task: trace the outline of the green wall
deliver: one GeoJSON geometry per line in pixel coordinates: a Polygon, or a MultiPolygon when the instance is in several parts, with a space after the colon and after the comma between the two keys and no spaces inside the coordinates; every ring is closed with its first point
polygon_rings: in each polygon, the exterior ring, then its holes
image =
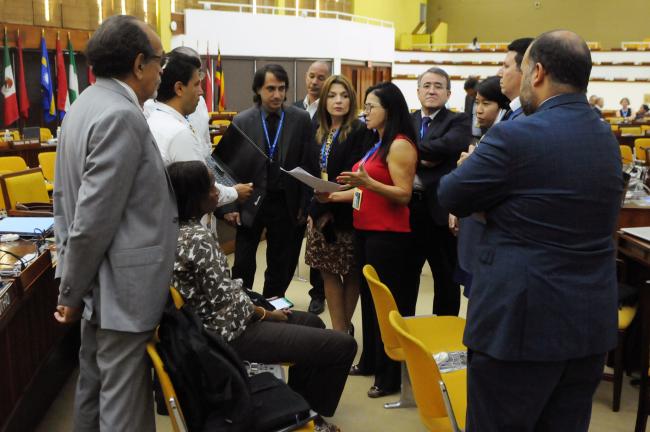
{"type": "Polygon", "coordinates": [[[585,40],[600,42],[603,48],[620,47],[620,41],[638,41],[650,37],[650,0],[628,0],[621,2],[608,0],[428,0],[427,17],[427,31],[432,31],[440,20],[449,23],[448,43],[470,42],[475,35],[480,41],[491,42],[509,41],[518,37],[535,36],[545,31],[560,28],[570,29],[581,35],[585,40]]]}

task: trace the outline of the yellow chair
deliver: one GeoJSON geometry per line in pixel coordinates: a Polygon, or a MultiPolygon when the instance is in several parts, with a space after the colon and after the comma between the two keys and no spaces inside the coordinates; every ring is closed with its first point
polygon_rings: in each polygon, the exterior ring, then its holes
{"type": "Polygon", "coordinates": [[[640,125],[642,134],[645,134],[646,132],[646,131],[650,130],[650,125],[640,125]]]}
{"type": "Polygon", "coordinates": [[[620,117],[607,117],[606,120],[611,124],[615,124],[615,125],[619,124],[623,122],[624,118],[620,117]]]}
{"type": "Polygon", "coordinates": [[[623,164],[629,164],[633,163],[634,159],[633,154],[631,147],[630,147],[626,145],[620,145],[620,148],[621,156],[623,164]]]}
{"type": "Polygon", "coordinates": [[[612,124],[610,125],[612,132],[615,132],[619,130],[619,126],[615,124],[612,124]]]}
{"type": "MultiPolygon", "coordinates": [[[[426,428],[431,431],[448,431],[459,432],[465,425],[465,417],[467,405],[466,399],[467,373],[466,369],[441,374],[433,357],[436,352],[429,349],[413,332],[410,327],[410,321],[401,317],[397,311],[391,311],[388,320],[395,332],[398,340],[404,351],[409,375],[413,384],[413,390],[420,417],[426,428]]],[[[442,339],[445,335],[440,335],[442,339]]]]}
{"type": "Polygon", "coordinates": [[[634,147],[635,151],[634,152],[637,160],[640,160],[646,162],[646,154],[648,149],[650,149],[650,138],[637,138],[634,142],[634,147]]]}
{"type": "Polygon", "coordinates": [[[46,188],[48,192],[52,191],[54,187],[55,170],[55,166],[56,152],[43,152],[38,154],[39,165],[41,169],[46,180],[46,188]]]}
{"type": "Polygon", "coordinates": [[[217,120],[212,120],[211,125],[216,126],[229,126],[231,122],[230,120],[224,119],[215,119],[217,120]]]}
{"type": "Polygon", "coordinates": [[[157,334],[153,341],[149,342],[146,347],[147,352],[152,362],[154,369],[159,381],[164,396],[165,402],[171,423],[173,432],[187,432],[187,426],[174,388],[170,378],[166,371],[163,363],[156,349],[157,334]]]}
{"type": "MultiPolygon", "coordinates": [[[[388,316],[391,311],[397,311],[397,307],[393,296],[387,286],[381,282],[374,268],[370,265],[364,265],[363,273],[368,283],[376,310],[381,336],[386,354],[393,360],[402,362],[402,387],[399,401],[383,404],[386,409],[413,406],[411,387],[408,374],[404,365],[405,355],[396,333],[388,322],[388,316]]],[[[455,316],[420,316],[407,318],[409,325],[412,330],[432,352],[465,350],[466,348],[462,343],[462,337],[465,326],[465,320],[455,316]]]]}
{"type": "Polygon", "coordinates": [[[627,330],[635,317],[637,312],[637,305],[632,306],[621,306],[618,310],[618,341],[617,346],[614,351],[614,357],[613,364],[614,370],[613,379],[613,393],[612,410],[617,413],[620,409],[620,406],[622,387],[624,362],[623,359],[625,340],[627,336],[627,330]]]}
{"type": "Polygon", "coordinates": [[[29,215],[33,216],[48,215],[52,215],[52,204],[45,186],[45,180],[39,167],[10,173],[0,176],[0,186],[6,207],[10,215],[29,215]]]}
{"type": "Polygon", "coordinates": [[[22,157],[18,156],[5,156],[0,158],[0,170],[9,172],[13,172],[20,171],[28,169],[28,167],[25,161],[22,157]]]}
{"type": "Polygon", "coordinates": [[[223,136],[224,135],[217,135],[213,138],[213,142],[212,147],[213,149],[218,145],[221,140],[223,136]]]}
{"type": "Polygon", "coordinates": [[[51,130],[47,128],[40,128],[40,141],[42,142],[46,142],[51,139],[53,139],[53,136],[51,130]]]}
{"type": "Polygon", "coordinates": [[[628,127],[622,126],[621,125],[620,130],[622,136],[637,136],[642,135],[641,127],[634,127],[626,126],[628,127]]]}
{"type": "Polygon", "coordinates": [[[185,302],[178,290],[174,287],[170,285],[170,293],[175,306],[177,309],[181,309],[185,302]]]}

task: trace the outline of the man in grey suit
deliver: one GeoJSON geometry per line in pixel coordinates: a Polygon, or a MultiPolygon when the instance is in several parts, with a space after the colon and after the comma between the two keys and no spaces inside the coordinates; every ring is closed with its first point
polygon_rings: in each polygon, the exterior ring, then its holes
{"type": "Polygon", "coordinates": [[[585,95],[592,65],[589,47],[578,35],[568,31],[554,31],[538,36],[526,51],[522,64],[523,79],[520,96],[525,117],[497,124],[490,128],[472,154],[456,169],[439,181],[438,196],[441,205],[460,218],[480,211],[485,216],[486,226],[477,249],[464,341],[469,350],[467,431],[491,432],[495,431],[588,431],[593,393],[601,380],[605,354],[617,344],[617,289],[613,233],[616,226],[623,188],[620,151],[608,125],[602,122],[589,106],[585,95]]]}
{"type": "Polygon", "coordinates": [[[86,89],[74,103],[64,119],[57,155],[56,186],[54,192],[55,230],[59,258],[56,274],[60,279],[60,293],[55,318],[62,323],[70,323],[82,318],[81,329],[80,370],[76,394],[74,418],[76,431],[155,431],[151,379],[145,347],[160,319],[167,298],[178,234],[177,212],[173,191],[166,175],[162,159],[142,111],[144,101],[154,96],[159,85],[163,52],[160,40],[153,30],[132,16],[113,16],[104,21],[87,44],[87,57],[97,77],[96,84],[86,89]]]}

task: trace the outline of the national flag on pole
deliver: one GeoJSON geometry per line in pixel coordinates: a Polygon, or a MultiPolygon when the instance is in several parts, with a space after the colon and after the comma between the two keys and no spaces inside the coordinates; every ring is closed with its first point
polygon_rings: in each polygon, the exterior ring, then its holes
{"type": "Polygon", "coordinates": [[[75,101],[78,96],[79,92],[78,80],[77,69],[73,47],[71,39],[68,34],[68,46],[69,60],[68,83],[68,96],[69,104],[71,104],[75,101]]]}
{"type": "Polygon", "coordinates": [[[218,104],[218,111],[224,111],[226,106],[225,91],[225,84],[224,75],[222,67],[221,60],[220,49],[218,49],[218,55],[216,63],[214,76],[214,80],[216,95],[215,99],[218,104]]]}
{"type": "Polygon", "coordinates": [[[6,31],[5,29],[4,38],[4,54],[3,58],[4,68],[4,83],[2,87],[2,93],[4,96],[4,122],[5,126],[8,126],[15,122],[19,119],[19,115],[17,101],[15,80],[11,63],[10,58],[6,31]]]}
{"type": "Polygon", "coordinates": [[[56,59],[57,81],[57,97],[56,95],[57,109],[62,120],[69,108],[67,78],[65,68],[65,64],[60,39],[57,33],[56,46],[56,59]]]}
{"type": "Polygon", "coordinates": [[[40,81],[42,93],[42,103],[44,122],[49,123],[56,120],[56,109],[50,70],[49,59],[44,34],[42,34],[41,41],[41,68],[40,81]]]}
{"type": "Polygon", "coordinates": [[[96,80],[96,78],[92,70],[92,66],[88,64],[87,69],[87,76],[89,85],[91,85],[95,84],[96,80]]]}
{"type": "Polygon", "coordinates": [[[213,88],[212,73],[212,69],[211,58],[208,50],[207,58],[206,63],[207,63],[205,81],[205,87],[204,98],[206,102],[208,112],[212,112],[214,107],[213,98],[213,88]]]}
{"type": "Polygon", "coordinates": [[[22,44],[19,31],[17,31],[17,43],[18,63],[17,67],[18,71],[18,100],[20,115],[24,120],[28,119],[29,115],[29,111],[30,105],[26,87],[26,86],[23,57],[22,44]]]}

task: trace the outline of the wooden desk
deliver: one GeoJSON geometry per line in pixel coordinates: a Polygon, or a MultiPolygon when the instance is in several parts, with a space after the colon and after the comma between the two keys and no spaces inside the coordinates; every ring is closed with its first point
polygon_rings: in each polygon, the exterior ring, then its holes
{"type": "Polygon", "coordinates": [[[635,227],[650,226],[650,207],[646,206],[641,206],[631,203],[625,203],[621,209],[619,214],[618,227],[619,229],[625,227],[635,227]]]}
{"type": "MultiPolygon", "coordinates": [[[[12,285],[0,295],[0,326],[0,430],[4,432],[33,430],[41,419],[76,365],[78,349],[78,326],[62,326],[54,320],[53,313],[57,304],[58,287],[55,281],[50,251],[46,250],[15,277],[11,279],[12,285]]],[[[8,250],[20,256],[35,250],[35,244],[25,241],[0,244],[0,249],[8,250]]],[[[14,263],[16,259],[0,251],[0,263],[3,268],[14,263]]]]}
{"type": "Polygon", "coordinates": [[[22,157],[30,168],[35,168],[39,166],[38,158],[38,154],[42,152],[56,152],[56,145],[41,145],[40,147],[32,148],[0,148],[0,157],[9,156],[18,156],[22,157]]]}
{"type": "MultiPolygon", "coordinates": [[[[639,293],[639,304],[641,328],[641,371],[639,400],[635,432],[645,431],[647,418],[649,393],[648,388],[649,383],[648,374],[642,371],[648,371],[650,363],[650,289],[641,289],[639,293]]],[[[626,282],[642,287],[646,287],[645,281],[650,279],[650,243],[620,231],[617,234],[618,256],[626,262],[628,280],[626,282]]]]}

